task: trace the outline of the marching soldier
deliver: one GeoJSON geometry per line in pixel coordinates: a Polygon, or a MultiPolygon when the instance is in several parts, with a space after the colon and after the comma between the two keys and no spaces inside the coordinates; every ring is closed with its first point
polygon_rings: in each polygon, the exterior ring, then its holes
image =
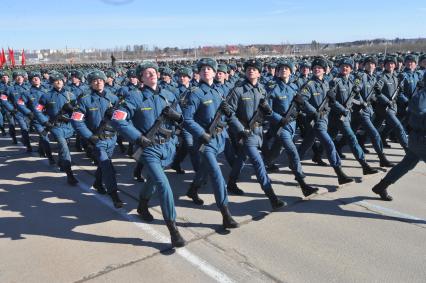
{"type": "Polygon", "coordinates": [[[175,247],[181,247],[185,245],[185,241],[180,234],[176,225],[176,214],[171,186],[164,171],[164,167],[170,165],[174,157],[177,142],[177,138],[174,132],[176,122],[183,122],[183,117],[179,112],[180,108],[178,104],[176,111],[170,106],[174,104],[176,98],[173,93],[158,87],[158,66],[154,63],[149,62],[138,65],[136,69],[136,73],[144,85],[139,93],[133,93],[126,95],[123,103],[114,113],[112,117],[113,124],[123,135],[128,140],[139,146],[141,154],[136,157],[138,162],[143,163],[143,172],[147,179],[141,190],[138,208],[138,212],[144,220],[152,222],[153,218],[148,209],[148,202],[157,189],[160,197],[161,207],[164,219],[170,232],[172,245],[175,247]],[[153,127],[156,123],[162,127],[157,129],[153,127]],[[165,121],[157,120],[165,116],[165,121]]]}

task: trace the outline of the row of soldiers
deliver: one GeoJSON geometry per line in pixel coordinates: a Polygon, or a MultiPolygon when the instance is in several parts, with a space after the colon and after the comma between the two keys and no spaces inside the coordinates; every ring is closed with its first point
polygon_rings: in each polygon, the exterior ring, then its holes
{"type": "MultiPolygon", "coordinates": [[[[13,144],[17,142],[15,125],[19,125],[22,141],[28,152],[32,151],[29,133],[32,128],[39,137],[39,153],[66,173],[68,183],[75,186],[78,182],[72,171],[69,139],[75,135],[80,147],[85,148],[97,166],[93,187],[100,193],[109,195],[115,207],[122,207],[112,160],[116,143],[123,147],[123,140],[128,141],[131,155],[136,161],[135,177],[142,182],[137,211],[142,219],[148,222],[154,220],[148,208],[150,199],[158,191],[163,216],[170,232],[172,245],[176,247],[185,246],[185,241],[177,229],[173,192],[164,168],[170,165],[179,175],[186,172],[179,166],[188,154],[196,174],[186,194],[196,205],[204,205],[197,192],[210,178],[217,206],[222,215],[224,228],[235,228],[239,226],[232,216],[228,206],[228,194],[244,195],[244,191],[236,185],[247,157],[253,166],[258,182],[274,210],[287,204],[275,195],[268,173],[278,169],[274,162],[283,150],[286,154],[290,168],[305,197],[315,194],[319,189],[306,183],[301,161],[310,148],[314,152],[312,161],[321,166],[328,166],[321,157],[323,150],[336,174],[338,184],[345,184],[355,181],[342,170],[343,146],[348,145],[365,175],[378,173],[365,159],[365,142],[369,137],[382,167],[394,167],[385,156],[383,142],[392,131],[407,154],[408,160],[391,169],[388,175],[372,189],[384,200],[392,200],[386,189],[419,161],[419,153],[424,159],[424,143],[426,103],[424,97],[424,69],[418,68],[416,55],[409,54],[404,58],[405,69],[400,72],[394,71],[398,64],[396,56],[385,56],[381,71],[376,70],[378,63],[376,56],[366,56],[358,66],[351,57],[340,58],[334,68],[324,56],[296,63],[290,59],[282,58],[265,66],[259,59],[244,60],[243,64],[220,64],[212,58],[203,58],[197,61],[195,66],[180,66],[174,71],[166,65],[160,68],[155,62],[144,62],[126,71],[126,77],[118,76],[111,70],[70,71],[70,81],[60,71],[45,72],[14,70],[12,84],[7,73],[2,71],[0,87],[2,113],[0,124],[3,134],[6,119],[13,144]],[[223,153],[231,170],[226,182],[216,158],[223,153]],[[53,157],[49,138],[54,138],[58,146],[58,160],[53,157]],[[412,136],[416,138],[415,147],[423,146],[423,151],[413,150],[412,136]],[[295,143],[299,137],[304,137],[298,148],[295,143]],[[410,144],[406,133],[410,132],[410,144]]],[[[419,60],[426,64],[425,56],[419,60]]]]}

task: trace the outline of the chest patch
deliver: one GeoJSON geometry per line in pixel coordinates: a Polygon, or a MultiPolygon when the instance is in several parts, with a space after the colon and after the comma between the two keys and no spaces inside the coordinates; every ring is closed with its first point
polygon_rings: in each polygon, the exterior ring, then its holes
{"type": "Polygon", "coordinates": [[[125,120],[127,116],[127,112],[119,110],[115,110],[112,116],[113,121],[114,120],[121,121],[125,120]]]}
{"type": "Polygon", "coordinates": [[[73,112],[72,116],[71,117],[72,120],[77,121],[82,121],[84,117],[84,114],[80,112],[73,112]]]}

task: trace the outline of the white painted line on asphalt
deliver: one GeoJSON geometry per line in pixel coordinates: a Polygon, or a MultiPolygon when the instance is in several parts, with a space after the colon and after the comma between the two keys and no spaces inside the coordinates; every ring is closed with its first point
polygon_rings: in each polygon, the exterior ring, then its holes
{"type": "MultiPolygon", "coordinates": [[[[185,248],[179,248],[175,250],[181,257],[190,263],[195,266],[200,270],[213,279],[219,282],[230,282],[228,283],[235,282],[225,274],[191,252],[185,248]]],[[[149,234],[153,237],[158,241],[164,243],[170,243],[170,238],[166,236],[162,233],[152,228],[152,226],[148,224],[140,222],[138,218],[135,215],[129,214],[123,209],[116,209],[113,205],[111,201],[108,196],[104,196],[97,194],[93,195],[102,203],[121,215],[124,218],[135,225],[140,229],[149,234]]],[[[83,182],[79,181],[78,185],[83,191],[88,192],[94,192],[90,188],[91,186],[83,182]]]]}
{"type": "Polygon", "coordinates": [[[395,217],[405,218],[409,220],[423,221],[426,222],[426,219],[419,218],[415,216],[397,211],[392,209],[373,204],[369,203],[365,201],[360,201],[356,203],[366,208],[380,212],[388,216],[395,217]]]}

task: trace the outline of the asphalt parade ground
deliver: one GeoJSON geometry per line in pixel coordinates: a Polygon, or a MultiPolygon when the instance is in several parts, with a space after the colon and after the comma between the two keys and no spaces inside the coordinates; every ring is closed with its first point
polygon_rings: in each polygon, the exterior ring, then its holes
{"type": "MultiPolygon", "coordinates": [[[[278,160],[280,172],[270,174],[276,194],[287,202],[289,206],[271,213],[269,202],[261,190],[250,165],[245,166],[238,186],[247,193],[243,196],[229,195],[230,209],[240,228],[227,231],[222,229],[222,217],[215,204],[210,183],[200,190],[200,196],[206,203],[201,207],[194,204],[185,195],[194,175],[187,159],[183,166],[187,173],[179,176],[172,170],[166,169],[174,193],[180,231],[189,244],[184,248],[172,250],[168,231],[163,221],[157,195],[151,202],[154,221],[148,224],[140,220],[136,212],[138,195],[141,185],[132,179],[134,161],[119,152],[117,147],[113,162],[116,169],[121,199],[126,203],[122,209],[115,209],[108,196],[98,194],[91,186],[96,168],[82,152],[72,152],[73,169],[80,183],[74,187],[67,185],[64,174],[35,153],[27,154],[22,144],[12,145],[10,137],[0,137],[0,282],[426,282],[426,166],[423,162],[388,190],[395,200],[391,202],[383,202],[370,190],[386,173],[383,168],[380,173],[364,177],[361,168],[350,153],[346,152],[347,158],[342,161],[345,172],[358,182],[339,187],[332,167],[315,167],[308,157],[303,163],[307,183],[320,187],[319,193],[305,200],[283,157],[278,160]]],[[[390,161],[398,162],[405,154],[399,145],[391,142],[392,148],[385,150],[390,161]]],[[[378,157],[374,154],[366,154],[371,166],[378,167],[378,157]]],[[[220,158],[225,179],[229,171],[225,161],[220,158]]]]}

